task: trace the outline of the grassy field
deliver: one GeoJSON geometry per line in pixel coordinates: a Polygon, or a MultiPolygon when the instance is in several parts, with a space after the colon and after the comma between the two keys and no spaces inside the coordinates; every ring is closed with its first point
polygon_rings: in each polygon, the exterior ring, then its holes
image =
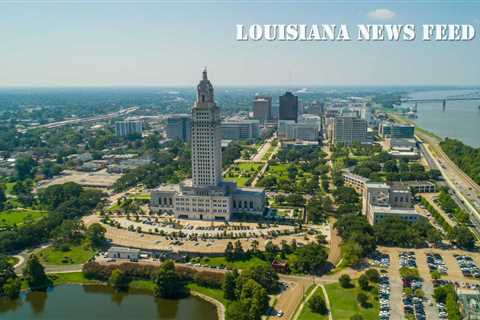
{"type": "Polygon", "coordinates": [[[247,269],[254,266],[267,264],[267,262],[256,257],[251,258],[247,260],[235,261],[230,262],[226,261],[225,257],[209,257],[207,258],[202,258],[200,262],[202,264],[212,266],[220,266],[222,265],[230,269],[247,269]]]}
{"type": "Polygon", "coordinates": [[[237,163],[232,165],[225,178],[226,181],[231,181],[235,182],[239,187],[243,187],[247,185],[248,180],[256,175],[263,165],[262,163],[237,163]]]}
{"type": "Polygon", "coordinates": [[[96,280],[92,280],[85,278],[82,272],[72,272],[70,273],[58,273],[49,275],[53,282],[55,286],[59,285],[68,284],[101,284],[102,282],[96,280]]]}
{"type": "Polygon", "coordinates": [[[78,264],[84,263],[88,261],[92,257],[96,254],[91,248],[86,248],[81,245],[71,247],[69,251],[62,251],[57,249],[53,247],[48,247],[40,251],[38,255],[42,263],[53,265],[78,264]]]}
{"type": "Polygon", "coordinates": [[[46,211],[35,210],[31,209],[14,209],[0,212],[0,226],[5,226],[9,227],[15,225],[19,226],[26,223],[38,221],[42,218],[47,215],[46,211]]]}
{"type": "Polygon", "coordinates": [[[154,292],[155,286],[153,282],[154,281],[144,280],[134,280],[129,283],[129,288],[134,289],[147,291],[152,292],[154,292]]]}
{"type": "Polygon", "coordinates": [[[207,288],[207,287],[200,286],[194,283],[191,283],[187,285],[189,289],[200,293],[215,299],[222,303],[225,307],[226,306],[228,302],[229,301],[225,299],[223,295],[223,291],[220,289],[207,288]]]}
{"type": "MultiPolygon", "coordinates": [[[[308,305],[308,301],[307,301],[304,306],[300,314],[299,315],[298,320],[324,320],[328,319],[328,315],[320,315],[322,314],[312,312],[312,311],[308,305]]],[[[324,299],[325,301],[325,297],[323,296],[322,289],[319,287],[314,294],[315,295],[321,295],[324,299]]],[[[312,286],[308,289],[306,295],[307,297],[309,293],[310,294],[310,288],[312,289],[313,291],[314,286],[312,286]]]]}
{"type": "Polygon", "coordinates": [[[369,302],[372,306],[368,308],[364,308],[360,306],[356,299],[358,293],[362,291],[356,282],[354,288],[343,288],[337,283],[325,285],[331,306],[332,315],[334,319],[350,319],[350,317],[356,314],[362,315],[365,320],[371,320],[378,319],[379,308],[379,304],[376,296],[367,291],[363,291],[369,296],[369,302]]]}

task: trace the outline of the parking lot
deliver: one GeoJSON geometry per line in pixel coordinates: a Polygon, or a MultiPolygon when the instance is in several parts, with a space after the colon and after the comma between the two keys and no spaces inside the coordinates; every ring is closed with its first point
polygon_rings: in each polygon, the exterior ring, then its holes
{"type": "Polygon", "coordinates": [[[480,254],[475,252],[466,252],[461,250],[423,249],[416,249],[384,248],[379,248],[380,254],[371,257],[370,263],[382,269],[388,270],[388,274],[390,286],[390,319],[405,319],[405,312],[408,311],[414,314],[417,309],[418,313],[417,319],[422,319],[431,320],[448,318],[445,311],[445,306],[439,305],[433,299],[434,286],[448,282],[457,287],[468,288],[480,288],[480,278],[475,278],[480,260],[480,254]],[[399,270],[403,266],[417,269],[419,274],[423,281],[419,282],[409,282],[407,286],[422,289],[425,299],[414,298],[413,296],[407,299],[403,293],[403,283],[400,276],[399,270]],[[439,271],[442,280],[432,280],[431,271],[439,271]],[[409,306],[405,309],[405,304],[409,306]]]}

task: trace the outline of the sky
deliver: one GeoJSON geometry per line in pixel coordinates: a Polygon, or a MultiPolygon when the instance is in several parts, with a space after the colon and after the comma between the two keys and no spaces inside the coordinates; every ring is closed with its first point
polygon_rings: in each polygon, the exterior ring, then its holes
{"type": "Polygon", "coordinates": [[[399,1],[395,2],[361,1],[215,1],[88,1],[7,1],[0,2],[0,87],[9,86],[191,86],[197,83],[205,66],[214,85],[243,86],[303,85],[308,86],[431,85],[480,85],[480,2],[399,1]],[[420,41],[379,42],[243,41],[236,41],[236,24],[289,24],[348,24],[354,32],[357,24],[437,24],[473,24],[477,33],[475,40],[462,42],[428,42],[420,41]]]}

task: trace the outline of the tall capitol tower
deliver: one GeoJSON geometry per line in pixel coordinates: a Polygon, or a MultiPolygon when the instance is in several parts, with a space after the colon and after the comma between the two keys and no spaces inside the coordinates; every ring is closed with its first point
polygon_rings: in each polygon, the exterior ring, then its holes
{"type": "Polygon", "coordinates": [[[220,114],[220,109],[215,105],[213,87],[207,76],[207,71],[204,69],[201,80],[197,87],[197,97],[192,109],[192,171],[193,187],[210,186],[218,186],[222,179],[222,164],[221,141],[220,114]]]}

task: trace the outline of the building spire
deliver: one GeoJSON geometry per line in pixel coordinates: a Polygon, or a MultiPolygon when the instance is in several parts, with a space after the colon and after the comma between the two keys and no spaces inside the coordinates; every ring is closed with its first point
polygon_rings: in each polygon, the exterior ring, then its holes
{"type": "Polygon", "coordinates": [[[202,79],[204,80],[208,80],[207,73],[207,67],[205,66],[203,71],[203,75],[202,79]]]}

